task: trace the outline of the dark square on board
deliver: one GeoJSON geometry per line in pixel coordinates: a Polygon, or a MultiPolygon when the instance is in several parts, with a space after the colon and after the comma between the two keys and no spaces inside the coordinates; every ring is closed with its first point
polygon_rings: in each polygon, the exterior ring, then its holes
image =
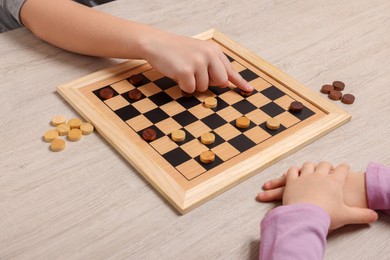
{"type": "Polygon", "coordinates": [[[297,112],[293,112],[289,111],[291,114],[298,118],[302,121],[310,117],[315,114],[313,111],[306,107],[305,107],[301,110],[303,111],[297,112]]]}
{"type": "Polygon", "coordinates": [[[172,97],[171,97],[166,93],[163,91],[161,92],[159,92],[149,97],[149,99],[153,102],[158,106],[161,106],[166,104],[172,101],[173,101],[172,97]]]}
{"type": "Polygon", "coordinates": [[[165,76],[161,78],[154,81],[154,84],[158,86],[160,89],[165,90],[174,86],[178,84],[177,83],[171,79],[165,76]]]}
{"type": "Polygon", "coordinates": [[[141,114],[138,110],[131,105],[127,105],[129,106],[126,106],[114,111],[117,116],[118,116],[124,121],[128,120],[137,116],[141,114]]]}
{"type": "Polygon", "coordinates": [[[261,107],[260,108],[260,109],[271,117],[274,117],[286,111],[286,110],[281,107],[275,103],[273,102],[271,102],[261,107]]]}
{"type": "Polygon", "coordinates": [[[259,75],[258,75],[249,69],[246,69],[238,73],[245,79],[245,80],[249,82],[259,77],[259,75]]]}
{"type": "Polygon", "coordinates": [[[284,93],[284,92],[274,86],[271,86],[259,92],[268,98],[272,100],[275,100],[287,94],[284,93]]]}
{"type": "Polygon", "coordinates": [[[212,114],[200,120],[204,123],[210,128],[213,129],[215,129],[227,123],[222,117],[217,114],[212,114]]]}
{"type": "Polygon", "coordinates": [[[242,134],[241,134],[228,141],[232,146],[242,153],[243,152],[257,145],[256,144],[255,142],[254,142],[246,136],[242,134]]]}
{"type": "Polygon", "coordinates": [[[175,121],[179,123],[182,127],[184,127],[198,120],[194,115],[189,112],[189,111],[186,110],[182,112],[171,117],[175,120],[175,121]]]}
{"type": "Polygon", "coordinates": [[[178,103],[187,109],[189,109],[201,103],[202,102],[195,97],[196,96],[192,96],[190,97],[181,97],[175,100],[178,102],[178,103]]]}
{"type": "Polygon", "coordinates": [[[185,162],[191,159],[191,158],[182,148],[178,147],[162,155],[173,167],[176,167],[185,162]]]}
{"type": "Polygon", "coordinates": [[[232,105],[232,107],[233,107],[242,114],[244,115],[248,113],[257,109],[257,107],[255,106],[249,101],[245,99],[242,100],[232,105]]]}
{"type": "Polygon", "coordinates": [[[145,113],[144,112],[144,116],[150,120],[151,122],[155,124],[169,117],[169,115],[165,113],[162,109],[158,108],[156,108],[154,109],[149,111],[145,113]]]}

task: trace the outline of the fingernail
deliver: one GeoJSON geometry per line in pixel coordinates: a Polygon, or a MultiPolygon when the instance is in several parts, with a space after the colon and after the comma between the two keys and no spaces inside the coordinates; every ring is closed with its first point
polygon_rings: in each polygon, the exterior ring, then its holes
{"type": "Polygon", "coordinates": [[[246,86],[247,90],[252,91],[253,91],[254,88],[250,85],[249,84],[246,86]]]}

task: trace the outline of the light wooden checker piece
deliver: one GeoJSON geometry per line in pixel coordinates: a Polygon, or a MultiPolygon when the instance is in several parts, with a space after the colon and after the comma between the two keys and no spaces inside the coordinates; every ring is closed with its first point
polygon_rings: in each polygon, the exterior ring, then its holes
{"type": "Polygon", "coordinates": [[[187,212],[242,181],[259,172],[274,162],[290,154],[350,120],[351,116],[334,104],[315,93],[255,55],[244,49],[216,30],[211,30],[195,37],[199,39],[212,41],[219,44],[233,66],[255,89],[251,95],[240,95],[240,91],[232,86],[225,88],[210,87],[205,93],[195,93],[189,97],[183,97],[181,91],[175,82],[159,73],[144,61],[129,61],[95,73],[58,87],[58,91],[83,117],[94,125],[99,133],[111,143],[121,154],[132,165],[182,214],[187,212]],[[186,138],[182,142],[176,143],[169,137],[174,128],[184,130],[186,138]],[[214,161],[207,164],[200,162],[200,152],[211,150],[215,155],[214,161]],[[211,131],[215,136],[215,142],[210,145],[201,144],[200,135],[211,131]],[[156,130],[156,138],[152,141],[145,141],[142,137],[142,131],[149,128],[156,130]],[[304,108],[300,113],[289,112],[289,106],[293,100],[304,103],[304,108]],[[239,116],[245,116],[250,119],[250,125],[246,128],[238,128],[234,123],[239,116]],[[267,129],[266,122],[270,117],[280,121],[281,125],[277,130],[267,129]],[[128,98],[128,92],[134,89],[140,90],[144,96],[139,100],[135,101],[128,98]],[[205,108],[203,103],[207,97],[214,97],[218,100],[216,108],[205,108]],[[111,89],[114,94],[110,99],[101,98],[98,93],[105,88],[111,89]],[[136,87],[128,81],[131,75],[139,75],[143,78],[136,87]]]}

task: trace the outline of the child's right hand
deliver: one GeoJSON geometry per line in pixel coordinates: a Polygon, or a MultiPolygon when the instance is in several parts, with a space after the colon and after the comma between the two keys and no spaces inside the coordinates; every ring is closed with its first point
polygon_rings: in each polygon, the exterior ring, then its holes
{"type": "Polygon", "coordinates": [[[175,35],[160,31],[154,31],[152,40],[147,37],[143,45],[143,58],[149,62],[156,70],[176,81],[181,89],[188,93],[192,93],[196,90],[202,92],[207,90],[209,86],[217,86],[224,87],[228,86],[229,81],[242,90],[250,93],[253,89],[241,75],[234,70],[229,61],[217,44],[208,41],[204,41],[188,37],[175,35]]]}
{"type": "MultiPolygon", "coordinates": [[[[365,180],[365,173],[357,173],[349,172],[344,186],[344,201],[348,206],[355,207],[366,208],[368,207],[367,200],[365,180]]],[[[267,202],[271,201],[282,200],[285,186],[286,184],[286,174],[284,174],[279,178],[273,179],[264,183],[262,188],[265,190],[257,195],[257,199],[262,202],[267,202]]],[[[302,167],[312,163],[308,162],[304,163],[302,167]]]]}

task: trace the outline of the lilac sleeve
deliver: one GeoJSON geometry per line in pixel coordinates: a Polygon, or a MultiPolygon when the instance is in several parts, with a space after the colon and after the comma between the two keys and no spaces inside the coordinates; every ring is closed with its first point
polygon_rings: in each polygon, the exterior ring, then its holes
{"type": "Polygon", "coordinates": [[[325,210],[315,205],[309,204],[294,204],[296,205],[280,206],[269,212],[261,222],[261,237],[259,257],[260,260],[295,259],[308,259],[312,260],[319,259],[323,259],[325,251],[326,241],[326,237],[330,224],[330,219],[325,210]]]}
{"type": "Polygon", "coordinates": [[[367,199],[369,208],[375,210],[380,210],[390,215],[390,168],[384,166],[380,164],[374,163],[370,163],[367,168],[366,173],[366,181],[367,199]]]}

